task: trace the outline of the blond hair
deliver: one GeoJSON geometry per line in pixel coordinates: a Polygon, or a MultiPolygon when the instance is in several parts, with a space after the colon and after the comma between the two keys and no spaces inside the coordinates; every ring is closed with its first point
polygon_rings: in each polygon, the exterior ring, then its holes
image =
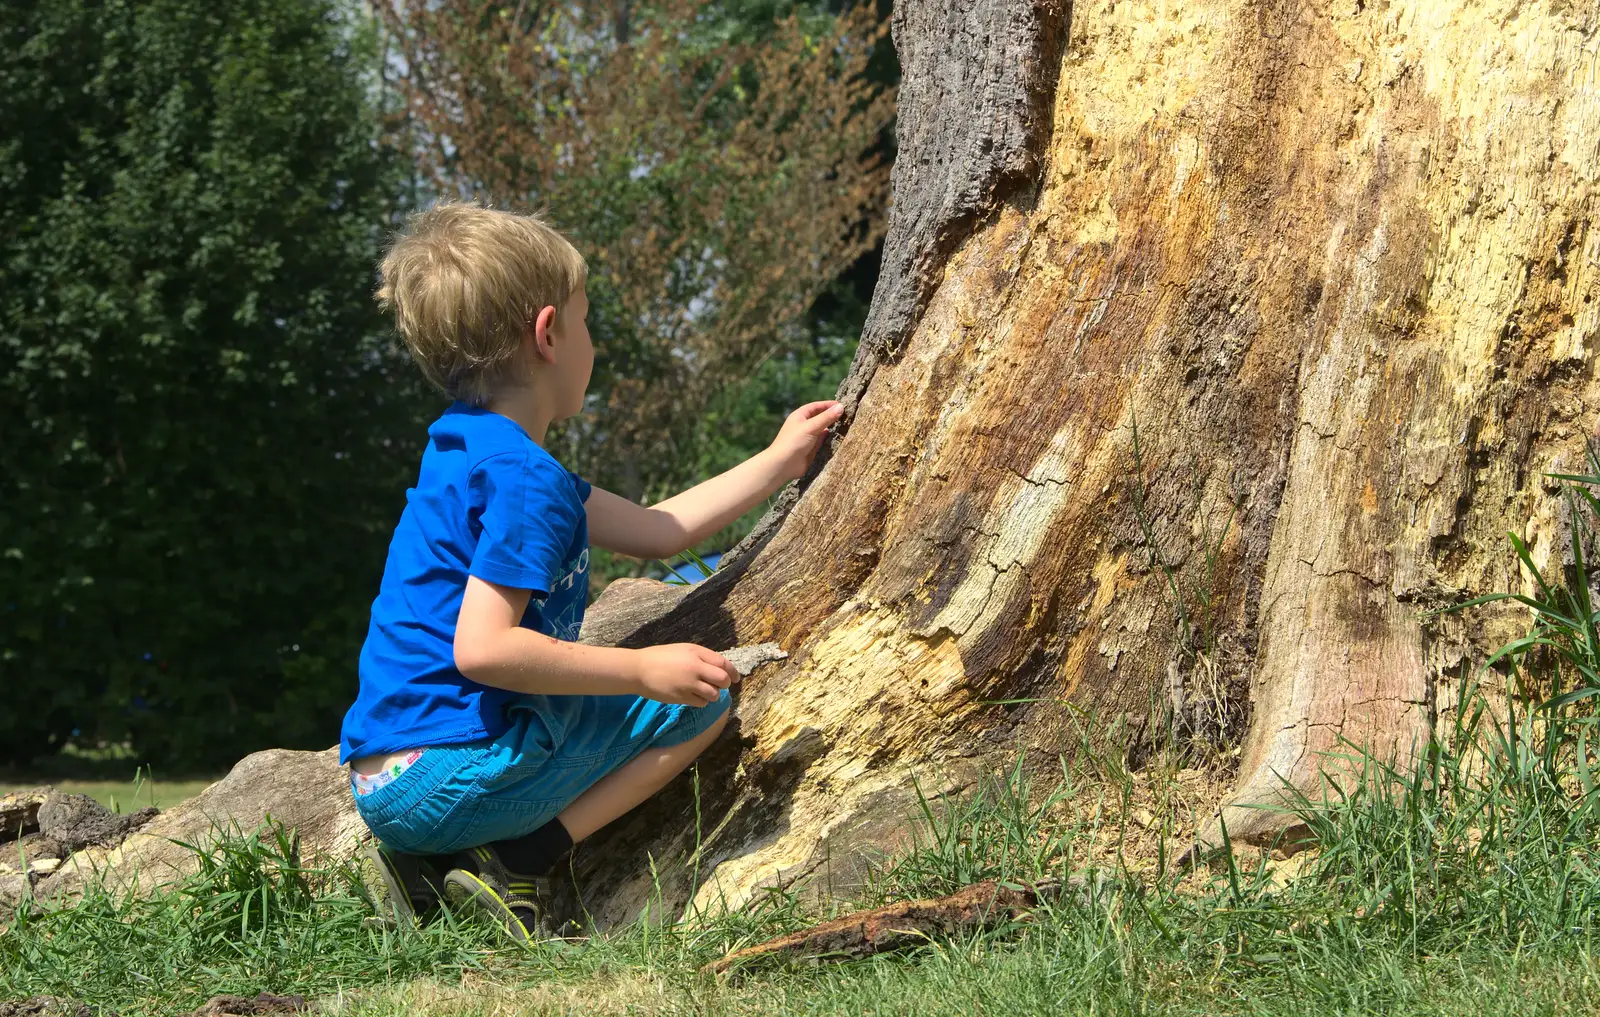
{"type": "Polygon", "coordinates": [[[582,256],[563,236],[534,215],[518,214],[467,203],[447,202],[413,214],[384,257],[377,297],[384,310],[393,309],[398,330],[411,354],[431,382],[452,397],[480,407],[487,402],[494,388],[510,378],[520,346],[540,308],[553,305],[559,314],[568,299],[586,284],[587,268],[582,256]]]}

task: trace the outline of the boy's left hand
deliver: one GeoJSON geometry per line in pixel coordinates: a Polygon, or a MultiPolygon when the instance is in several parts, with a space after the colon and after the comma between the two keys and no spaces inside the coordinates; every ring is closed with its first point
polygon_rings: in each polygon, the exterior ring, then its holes
{"type": "Polygon", "coordinates": [[[781,464],[781,474],[784,481],[799,479],[805,472],[821,446],[827,428],[839,420],[843,412],[842,404],[831,399],[803,405],[788,416],[768,450],[781,464]]]}

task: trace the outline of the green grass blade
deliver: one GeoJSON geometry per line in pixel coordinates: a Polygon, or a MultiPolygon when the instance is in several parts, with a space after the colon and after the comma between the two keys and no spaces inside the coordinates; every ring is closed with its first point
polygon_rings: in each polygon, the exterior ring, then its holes
{"type": "Polygon", "coordinates": [[[1600,686],[1585,686],[1554,697],[1539,704],[1538,709],[1549,711],[1554,711],[1578,701],[1600,695],[1600,686]]]}
{"type": "Polygon", "coordinates": [[[701,571],[703,576],[708,578],[712,574],[714,570],[711,566],[707,565],[703,559],[691,549],[687,549],[681,553],[701,571]]]}
{"type": "Polygon", "coordinates": [[[1546,582],[1542,574],[1533,561],[1529,549],[1521,537],[1512,531],[1508,535],[1518,557],[1522,564],[1531,574],[1540,590],[1544,600],[1549,601],[1555,600],[1555,593],[1546,582]]]}
{"type": "Polygon", "coordinates": [[[1570,583],[1572,597],[1578,608],[1580,623],[1579,630],[1583,635],[1587,660],[1593,661],[1600,658],[1600,639],[1596,633],[1589,589],[1589,579],[1583,550],[1586,536],[1586,528],[1580,520],[1577,502],[1572,493],[1574,489],[1568,486],[1565,490],[1570,517],[1570,543],[1574,560],[1574,581],[1570,583]]]}
{"type": "Polygon", "coordinates": [[[657,559],[672,575],[674,579],[663,580],[670,585],[693,585],[692,581],[680,574],[668,561],[657,559]]]}

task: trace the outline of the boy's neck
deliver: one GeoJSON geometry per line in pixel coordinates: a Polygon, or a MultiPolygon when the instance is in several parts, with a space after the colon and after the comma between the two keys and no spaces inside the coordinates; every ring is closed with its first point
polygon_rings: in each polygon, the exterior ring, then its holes
{"type": "Polygon", "coordinates": [[[485,408],[513,420],[524,429],[533,441],[542,446],[552,417],[545,407],[549,404],[530,388],[520,388],[497,392],[488,402],[485,408]]]}

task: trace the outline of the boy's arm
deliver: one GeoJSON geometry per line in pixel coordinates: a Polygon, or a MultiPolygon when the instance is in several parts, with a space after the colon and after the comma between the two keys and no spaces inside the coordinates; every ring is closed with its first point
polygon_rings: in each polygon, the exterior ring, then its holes
{"type": "Polygon", "coordinates": [[[843,406],[831,400],[804,405],[790,414],[771,446],[737,466],[690,489],[648,508],[596,487],[585,504],[591,543],[638,558],[668,558],[698,543],[727,526],[789,481],[801,477],[819,449],[826,429],[840,418],[843,406]]]}
{"type": "Polygon", "coordinates": [[[633,694],[663,702],[702,706],[715,701],[721,689],[738,680],[738,673],[720,654],[693,644],[671,644],[638,650],[592,646],[560,640],[519,625],[531,593],[469,576],[454,638],[454,657],[457,670],[479,684],[525,693],[572,695],[633,694]]]}

